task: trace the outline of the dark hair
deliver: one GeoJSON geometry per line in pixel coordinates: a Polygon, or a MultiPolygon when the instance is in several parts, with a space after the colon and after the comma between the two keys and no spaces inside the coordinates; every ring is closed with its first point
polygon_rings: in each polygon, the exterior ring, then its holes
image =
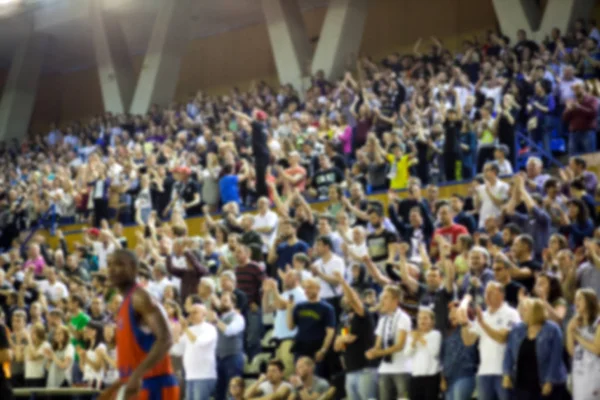
{"type": "Polygon", "coordinates": [[[379,202],[371,202],[368,210],[368,214],[370,214],[374,213],[378,216],[380,217],[384,216],[384,209],[381,203],[379,202]]]}
{"type": "Polygon", "coordinates": [[[508,229],[511,234],[514,235],[519,235],[522,233],[522,229],[515,223],[509,223],[504,226],[504,229],[508,229]]]}
{"type": "Polygon", "coordinates": [[[578,208],[578,214],[576,218],[578,224],[582,224],[586,223],[589,218],[589,211],[587,207],[584,202],[580,199],[571,199],[566,203],[569,205],[573,205],[578,208]]]}
{"type": "Polygon", "coordinates": [[[534,241],[532,236],[528,234],[520,234],[518,238],[517,239],[522,242],[527,246],[530,251],[532,251],[534,247],[534,241]]]}
{"type": "Polygon", "coordinates": [[[586,189],[585,187],[585,183],[583,179],[584,178],[575,178],[570,184],[570,188],[580,191],[584,191],[586,189]]]}
{"type": "Polygon", "coordinates": [[[546,191],[550,188],[557,188],[558,186],[558,180],[554,178],[550,178],[546,180],[543,186],[544,191],[546,191]]]}
{"type": "Polygon", "coordinates": [[[305,270],[310,264],[310,258],[304,253],[296,253],[295,255],[294,253],[293,260],[295,261],[303,262],[305,270]]]}
{"type": "Polygon", "coordinates": [[[77,303],[77,304],[80,308],[84,308],[85,306],[85,300],[80,295],[74,294],[70,297],[70,301],[77,303]]]}
{"type": "Polygon", "coordinates": [[[282,361],[278,359],[273,359],[268,362],[268,366],[274,366],[280,370],[280,372],[283,372],[285,369],[285,367],[282,361]]]}
{"type": "Polygon", "coordinates": [[[485,167],[492,169],[495,173],[497,175],[499,174],[500,170],[499,171],[499,167],[496,163],[492,162],[487,162],[485,165],[485,167]]]}
{"type": "Polygon", "coordinates": [[[548,279],[549,284],[548,299],[548,303],[552,305],[559,299],[563,297],[562,288],[559,279],[554,275],[547,272],[543,272],[538,275],[538,279],[542,277],[548,279]]]}
{"type": "Polygon", "coordinates": [[[319,242],[323,245],[327,246],[330,250],[334,248],[332,239],[328,236],[326,235],[322,235],[318,237],[317,240],[319,242]]]}
{"type": "Polygon", "coordinates": [[[587,166],[587,163],[585,159],[579,156],[572,158],[573,162],[578,166],[583,168],[584,170],[587,166]]]}
{"type": "Polygon", "coordinates": [[[461,195],[457,193],[454,193],[450,196],[453,198],[455,198],[461,201],[462,202],[464,202],[464,196],[461,195]]]}

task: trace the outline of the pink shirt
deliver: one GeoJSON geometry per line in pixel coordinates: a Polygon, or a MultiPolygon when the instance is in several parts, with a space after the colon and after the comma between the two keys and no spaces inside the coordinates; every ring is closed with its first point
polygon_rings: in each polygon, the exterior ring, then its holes
{"type": "Polygon", "coordinates": [[[24,265],[24,269],[33,268],[34,270],[34,274],[37,275],[41,275],[46,265],[44,260],[42,256],[40,255],[34,260],[27,260],[24,265]]]}
{"type": "Polygon", "coordinates": [[[348,125],[345,129],[343,133],[339,136],[339,139],[343,146],[343,153],[346,154],[350,154],[352,151],[352,127],[348,125]]]}

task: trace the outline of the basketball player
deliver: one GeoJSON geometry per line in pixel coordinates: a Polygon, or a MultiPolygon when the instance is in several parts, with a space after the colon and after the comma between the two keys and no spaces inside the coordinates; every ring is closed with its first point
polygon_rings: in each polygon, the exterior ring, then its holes
{"type": "Polygon", "coordinates": [[[110,283],[121,292],[124,299],[117,315],[117,331],[116,335],[117,355],[117,365],[120,377],[120,383],[125,385],[125,398],[140,400],[179,400],[179,389],[177,380],[172,367],[168,353],[173,341],[171,332],[165,312],[159,304],[147,291],[136,284],[136,279],[138,272],[138,260],[135,254],[129,250],[119,249],[110,256],[108,262],[108,275],[110,283]]]}

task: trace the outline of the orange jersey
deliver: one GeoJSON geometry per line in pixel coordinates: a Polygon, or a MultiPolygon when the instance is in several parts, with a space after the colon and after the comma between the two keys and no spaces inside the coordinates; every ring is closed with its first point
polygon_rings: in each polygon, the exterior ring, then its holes
{"type": "MultiPolygon", "coordinates": [[[[117,356],[117,366],[121,379],[127,379],[135,369],[147,356],[156,339],[152,333],[145,331],[136,317],[132,301],[132,295],[139,287],[135,286],[126,297],[123,301],[117,316],[117,329],[116,334],[117,356]]],[[[168,353],[164,358],[157,363],[151,370],[144,375],[144,380],[164,376],[173,375],[173,370],[168,353]]]]}

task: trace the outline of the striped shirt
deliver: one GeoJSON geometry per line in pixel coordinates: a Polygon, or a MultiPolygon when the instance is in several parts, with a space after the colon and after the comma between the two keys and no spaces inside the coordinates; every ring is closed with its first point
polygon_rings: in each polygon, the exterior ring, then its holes
{"type": "Polygon", "coordinates": [[[260,306],[261,302],[261,296],[260,292],[264,278],[264,271],[255,263],[251,262],[243,266],[238,266],[236,269],[236,274],[237,286],[241,291],[245,293],[250,304],[254,303],[260,306]]]}

